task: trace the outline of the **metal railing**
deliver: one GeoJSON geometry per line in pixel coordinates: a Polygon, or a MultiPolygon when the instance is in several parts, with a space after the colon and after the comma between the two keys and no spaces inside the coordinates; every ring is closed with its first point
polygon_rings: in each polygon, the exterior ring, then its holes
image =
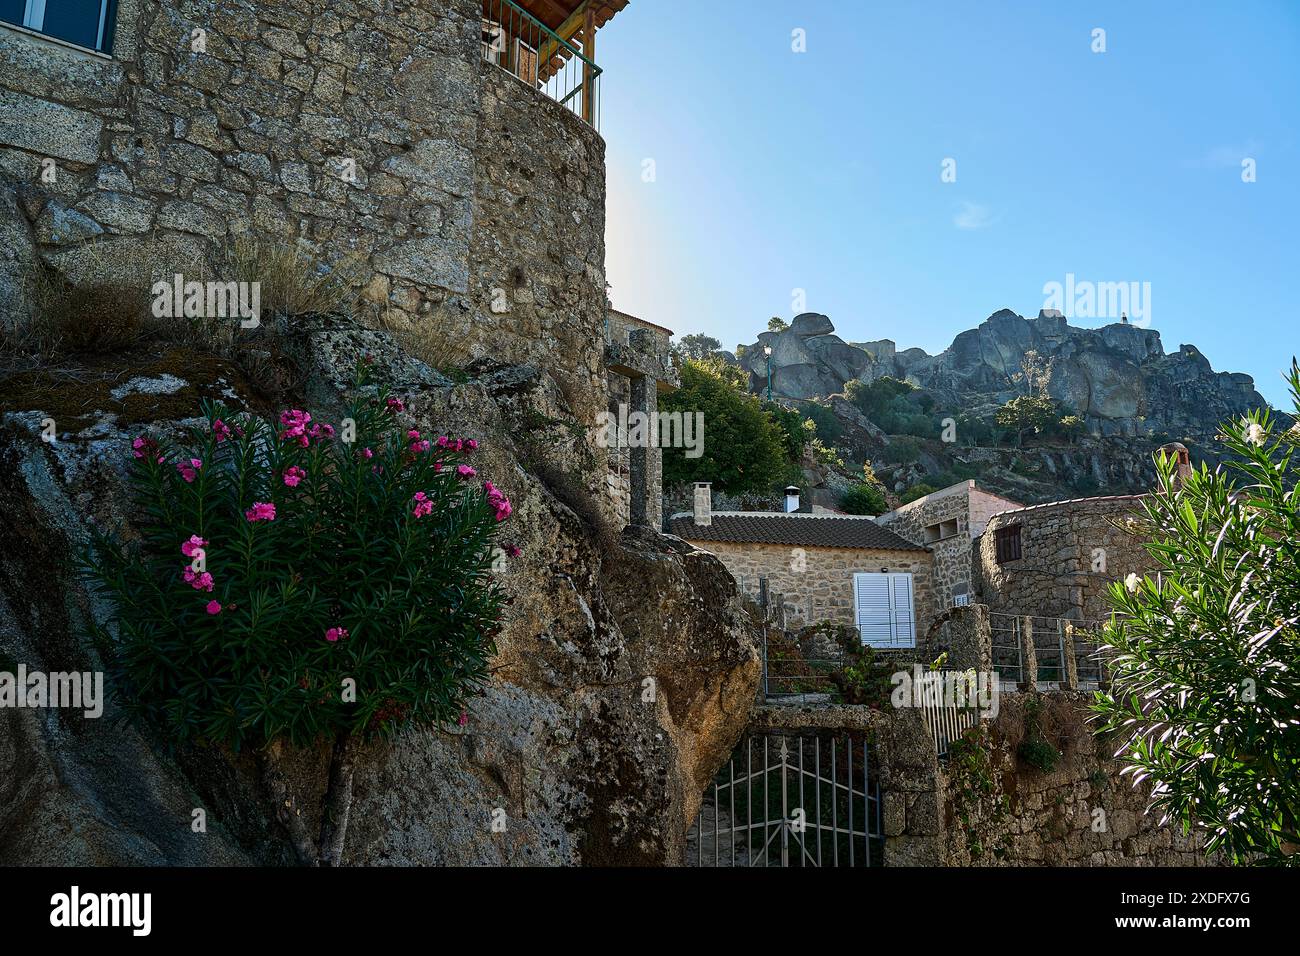
{"type": "Polygon", "coordinates": [[[1021,642],[1021,626],[1019,617],[1014,615],[990,614],[992,666],[1003,681],[1018,684],[1024,681],[1024,663],[1023,646],[1021,642]]]}
{"type": "Polygon", "coordinates": [[[593,127],[599,129],[599,80],[602,70],[578,48],[511,0],[483,0],[481,58],[499,67],[563,105],[593,127]]]}
{"type": "Polygon", "coordinates": [[[1078,689],[1100,689],[1108,680],[1107,668],[1099,649],[1101,622],[1064,618],[994,612],[989,614],[993,668],[1004,681],[1020,684],[1027,683],[1025,627],[1031,628],[1034,663],[1033,684],[1047,689],[1054,685],[1060,689],[1068,685],[1072,668],[1078,689]]]}
{"type": "Polygon", "coordinates": [[[841,649],[831,656],[811,657],[804,656],[793,638],[776,648],[770,644],[766,627],[761,647],[762,661],[761,699],[817,693],[828,693],[836,689],[830,675],[842,669],[846,662],[846,653],[841,649]]]}

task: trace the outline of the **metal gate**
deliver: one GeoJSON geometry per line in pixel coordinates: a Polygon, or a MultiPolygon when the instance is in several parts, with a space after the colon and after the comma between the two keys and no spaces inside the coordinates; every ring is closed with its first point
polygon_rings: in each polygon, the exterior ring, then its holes
{"type": "Polygon", "coordinates": [[[753,731],[745,736],[704,795],[700,813],[688,833],[687,863],[693,866],[759,866],[796,867],[880,865],[883,843],[879,790],[872,776],[871,750],[864,734],[828,731],[753,731]]]}

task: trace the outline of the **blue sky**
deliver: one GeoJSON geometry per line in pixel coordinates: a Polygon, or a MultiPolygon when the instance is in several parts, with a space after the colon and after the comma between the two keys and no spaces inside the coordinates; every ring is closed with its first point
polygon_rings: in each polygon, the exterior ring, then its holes
{"type": "MultiPolygon", "coordinates": [[[[1150,283],[1149,315],[1168,352],[1193,342],[1220,371],[1247,371],[1274,405],[1287,395],[1279,374],[1300,345],[1291,293],[1300,277],[1300,0],[1126,3],[774,0],[634,0],[599,34],[597,59],[603,68],[602,131],[608,143],[607,271],[615,306],[683,333],[704,331],[730,347],[753,340],[771,316],[792,317],[792,290],[805,289],[807,311],[826,312],[849,342],[885,338],[938,353],[959,333],[1004,307],[1032,317],[1044,304],[1044,284],[1067,281],[1150,283]],[[1242,159],[1255,160],[1256,182],[1242,182],[1242,159]],[[955,160],[956,182],[941,182],[944,160],[955,160]],[[806,53],[791,51],[795,29],[804,30],[806,53]],[[1093,52],[1095,28],[1104,29],[1106,52],[1093,52]]],[[[1108,318],[1071,319],[1095,327],[1108,318]]]]}

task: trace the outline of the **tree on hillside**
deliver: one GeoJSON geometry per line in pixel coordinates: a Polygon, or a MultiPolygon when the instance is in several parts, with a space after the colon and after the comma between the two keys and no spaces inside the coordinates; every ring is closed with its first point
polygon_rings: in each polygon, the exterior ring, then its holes
{"type": "Polygon", "coordinates": [[[788,327],[786,322],[778,316],[774,316],[768,321],[767,330],[773,332],[779,332],[784,330],[788,327]]]}
{"type": "Polygon", "coordinates": [[[1030,349],[1025,352],[1020,365],[1022,378],[1027,390],[1029,396],[1044,397],[1054,369],[1054,359],[1041,356],[1036,350],[1030,349]]]}
{"type": "MultiPolygon", "coordinates": [[[[1158,563],[1157,571],[1140,578],[1134,573],[1111,589],[1114,616],[1104,631],[1105,650],[1113,655],[1111,688],[1095,704],[1107,730],[1121,735],[1118,752],[1135,782],[1152,781],[1154,808],[1187,827],[1205,828],[1207,851],[1222,849],[1235,861],[1300,866],[1300,501],[1291,464],[1300,436],[1295,425],[1287,432],[1266,409],[1222,427],[1224,444],[1233,457],[1212,472],[1204,463],[1180,484],[1174,461],[1160,458],[1158,488],[1144,499],[1146,525],[1153,537],[1146,547],[1158,563]]],[[[1300,413],[1300,371],[1294,361],[1289,379],[1295,409],[1300,413]]]]}
{"type": "Polygon", "coordinates": [[[1011,400],[999,409],[995,416],[995,422],[998,426],[1015,432],[1017,436],[1017,446],[1022,445],[1027,433],[1040,433],[1054,425],[1059,419],[1059,409],[1054,401],[1044,396],[1022,395],[1011,400]]]}
{"type": "Polygon", "coordinates": [[[853,486],[840,498],[840,509],[848,514],[873,516],[882,514],[889,510],[884,488],[878,480],[871,462],[867,460],[863,466],[864,479],[853,486]]]}
{"type": "Polygon", "coordinates": [[[689,359],[704,360],[718,357],[721,346],[720,340],[710,336],[697,333],[683,336],[676,345],[675,350],[683,360],[689,359]]]}
{"type": "Polygon", "coordinates": [[[663,412],[703,413],[704,429],[703,451],[699,458],[686,458],[684,449],[668,448],[663,449],[663,483],[669,489],[684,482],[711,481],[717,490],[733,494],[769,491],[798,477],[798,467],[787,453],[787,435],[772,416],[764,411],[758,398],[737,387],[734,376],[744,372],[721,363],[689,360],[682,366],[682,388],[660,398],[659,407],[663,412]]]}

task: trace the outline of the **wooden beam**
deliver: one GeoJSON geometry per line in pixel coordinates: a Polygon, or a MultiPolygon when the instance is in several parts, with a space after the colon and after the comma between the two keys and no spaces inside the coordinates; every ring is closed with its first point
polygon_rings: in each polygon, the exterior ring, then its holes
{"type": "MultiPolygon", "coordinates": [[[[554,32],[564,41],[570,40],[585,23],[587,14],[591,7],[591,0],[584,0],[581,4],[554,32]]],[[[555,55],[561,46],[549,37],[541,46],[539,59],[546,60],[555,55]]]]}
{"type": "Polygon", "coordinates": [[[595,124],[595,101],[594,74],[596,31],[594,19],[594,10],[589,0],[584,3],[583,43],[586,60],[583,66],[583,118],[590,126],[595,124]]]}

